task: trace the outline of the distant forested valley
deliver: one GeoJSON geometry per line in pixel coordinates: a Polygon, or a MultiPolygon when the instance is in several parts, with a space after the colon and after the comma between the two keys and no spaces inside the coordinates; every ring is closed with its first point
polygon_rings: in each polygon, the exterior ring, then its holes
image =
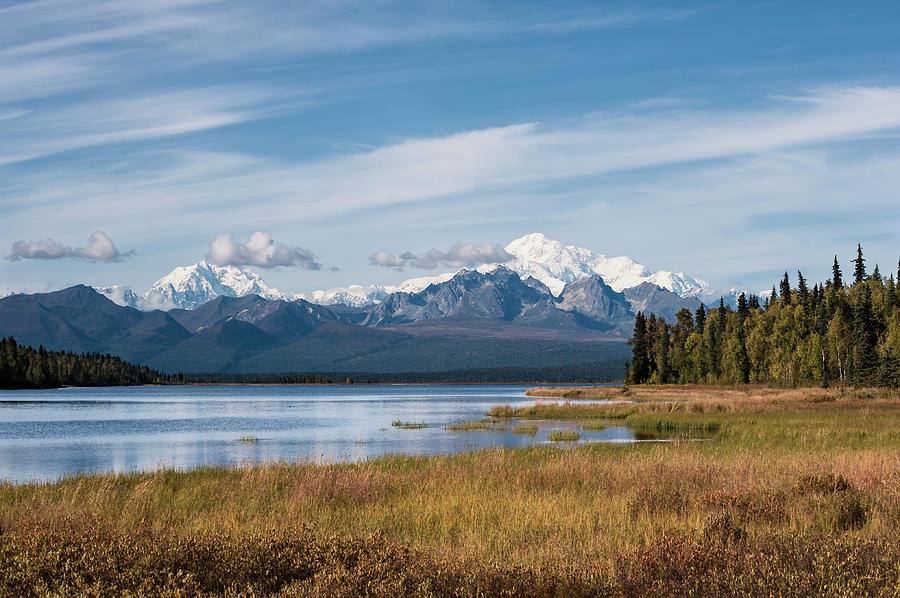
{"type": "Polygon", "coordinates": [[[708,311],[702,305],[693,313],[685,308],[679,311],[675,322],[670,323],[653,315],[637,313],[631,342],[633,355],[628,376],[630,383],[728,384],[759,383],[783,386],[838,385],[900,387],[900,292],[896,286],[900,276],[900,263],[897,275],[881,276],[878,266],[867,275],[862,249],[859,245],[852,276],[847,285],[836,255],[832,267],[832,278],[811,288],[800,271],[793,282],[787,272],[768,298],[740,295],[735,310],[723,304],[708,311]]]}

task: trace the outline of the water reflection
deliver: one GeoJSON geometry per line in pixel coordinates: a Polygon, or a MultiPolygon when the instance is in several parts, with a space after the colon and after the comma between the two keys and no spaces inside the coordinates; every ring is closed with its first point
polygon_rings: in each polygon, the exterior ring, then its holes
{"type": "Polygon", "coordinates": [[[508,403],[514,407],[534,402],[524,395],[525,386],[469,386],[412,385],[401,386],[229,386],[105,388],[73,388],[48,391],[0,391],[0,479],[16,482],[53,479],[78,472],[130,471],[283,460],[344,461],[360,460],[387,454],[429,455],[473,450],[495,446],[516,447],[548,443],[551,430],[576,429],[581,435],[579,442],[631,442],[652,440],[619,425],[587,430],[572,422],[528,422],[538,426],[535,435],[513,433],[514,421],[492,430],[460,431],[444,429],[451,422],[481,419],[493,405],[508,403]],[[426,422],[427,428],[407,430],[390,426],[394,420],[426,422]],[[256,437],[255,442],[239,442],[240,437],[256,437]]]}

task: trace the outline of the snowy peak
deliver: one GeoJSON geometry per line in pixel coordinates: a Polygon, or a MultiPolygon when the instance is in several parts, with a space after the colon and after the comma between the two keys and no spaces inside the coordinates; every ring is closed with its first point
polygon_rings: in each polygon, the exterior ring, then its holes
{"type": "Polygon", "coordinates": [[[93,287],[95,291],[106,297],[118,305],[137,308],[141,302],[141,298],[131,289],[127,287],[119,285],[111,285],[102,287],[93,287]]]}
{"type": "MultiPolygon", "coordinates": [[[[551,239],[540,233],[531,233],[512,241],[504,249],[516,258],[504,264],[488,264],[478,267],[477,271],[483,274],[493,273],[504,267],[517,273],[523,281],[533,280],[534,284],[546,286],[557,298],[567,284],[589,277],[598,276],[616,292],[648,282],[684,297],[698,297],[709,292],[707,282],[689,277],[681,272],[653,271],[625,256],[611,257],[551,239]]],[[[355,307],[363,307],[378,303],[393,292],[419,293],[431,285],[444,283],[457,276],[458,272],[409,279],[397,285],[353,285],[346,287],[295,295],[294,297],[325,305],[341,303],[355,307]]]]}
{"type": "Polygon", "coordinates": [[[437,276],[421,277],[407,280],[398,285],[352,285],[324,290],[317,290],[310,293],[299,293],[292,296],[293,299],[301,299],[322,305],[331,305],[342,304],[354,307],[364,307],[378,303],[392,293],[399,292],[414,294],[422,291],[432,284],[438,284],[447,282],[459,272],[442,274],[437,276]]]}
{"type": "Polygon", "coordinates": [[[255,294],[267,299],[284,299],[285,295],[267,284],[255,273],[249,270],[233,266],[215,266],[202,260],[193,265],[175,268],[172,272],[156,281],[147,293],[142,296],[140,308],[149,309],[162,309],[166,310],[174,308],[193,309],[220,296],[237,297],[255,294]]]}
{"type": "Polygon", "coordinates": [[[697,296],[709,288],[706,282],[686,276],[682,272],[653,271],[625,256],[611,257],[572,245],[564,245],[539,233],[532,233],[515,240],[506,246],[506,251],[515,256],[515,260],[504,265],[520,274],[523,278],[531,276],[544,283],[555,295],[559,295],[567,283],[594,275],[600,276],[607,285],[617,292],[636,286],[644,282],[649,282],[683,296],[697,296]]]}

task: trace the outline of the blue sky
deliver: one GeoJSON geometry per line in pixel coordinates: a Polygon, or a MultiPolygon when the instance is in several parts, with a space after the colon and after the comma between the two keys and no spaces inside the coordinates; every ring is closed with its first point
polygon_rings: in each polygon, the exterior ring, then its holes
{"type": "Polygon", "coordinates": [[[286,266],[256,271],[285,293],[356,283],[390,283],[447,269],[398,271],[369,263],[374,252],[446,251],[455,243],[502,243],[532,231],[610,255],[628,255],[652,268],[683,271],[716,287],[767,288],[786,269],[824,280],[836,251],[847,271],[859,240],[870,264],[894,272],[900,247],[900,5],[894,2],[732,3],[600,3],[211,2],[190,0],[73,2],[41,0],[0,4],[0,252],[21,259],[0,261],[0,291],[51,289],[76,283],[125,284],[142,291],[174,266],[193,263],[210,252],[210,242],[227,232],[239,250],[255,231],[267,232],[286,266]],[[99,244],[87,244],[94,231],[103,231],[99,244]]]}

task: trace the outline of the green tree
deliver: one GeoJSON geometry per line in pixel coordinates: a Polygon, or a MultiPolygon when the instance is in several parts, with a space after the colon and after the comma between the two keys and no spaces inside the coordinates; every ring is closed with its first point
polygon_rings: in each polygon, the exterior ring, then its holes
{"type": "Polygon", "coordinates": [[[698,333],[703,334],[706,322],[706,311],[704,306],[701,302],[695,313],[695,329],[698,333]]]}
{"type": "Polygon", "coordinates": [[[853,306],[853,318],[852,323],[854,350],[854,382],[858,385],[865,385],[871,383],[877,362],[876,348],[877,344],[877,325],[872,307],[871,292],[869,286],[864,284],[853,306]]]}
{"type": "Polygon", "coordinates": [[[798,299],[801,304],[807,304],[809,297],[809,292],[806,281],[801,272],[798,269],[798,288],[797,293],[798,299]]]}
{"type": "Polygon", "coordinates": [[[890,388],[900,388],[900,359],[894,351],[892,347],[888,346],[881,352],[876,381],[878,386],[890,388]]]}
{"type": "Polygon", "coordinates": [[[655,350],[656,355],[657,375],[657,379],[660,384],[665,384],[671,381],[671,375],[669,365],[669,353],[670,337],[668,328],[662,320],[662,325],[658,334],[655,350]]]}
{"type": "Polygon", "coordinates": [[[833,265],[833,279],[832,281],[834,288],[839,289],[843,288],[842,276],[842,272],[835,254],[833,265]]]}
{"type": "Polygon", "coordinates": [[[639,311],[635,318],[635,322],[633,336],[631,340],[633,354],[630,380],[632,383],[639,384],[645,383],[650,377],[650,369],[649,348],[646,341],[647,329],[647,323],[643,313],[639,311]]]}
{"type": "Polygon", "coordinates": [[[857,284],[864,281],[866,277],[865,268],[865,261],[863,257],[863,253],[861,248],[861,244],[858,244],[857,258],[853,260],[854,266],[854,283],[857,284]]]}
{"type": "Polygon", "coordinates": [[[781,300],[783,305],[791,305],[791,289],[788,274],[786,271],[782,280],[780,284],[780,294],[781,300]]]}
{"type": "Polygon", "coordinates": [[[737,312],[739,317],[742,323],[750,314],[750,309],[744,292],[742,292],[738,298],[737,306],[738,308],[737,312]]]}

